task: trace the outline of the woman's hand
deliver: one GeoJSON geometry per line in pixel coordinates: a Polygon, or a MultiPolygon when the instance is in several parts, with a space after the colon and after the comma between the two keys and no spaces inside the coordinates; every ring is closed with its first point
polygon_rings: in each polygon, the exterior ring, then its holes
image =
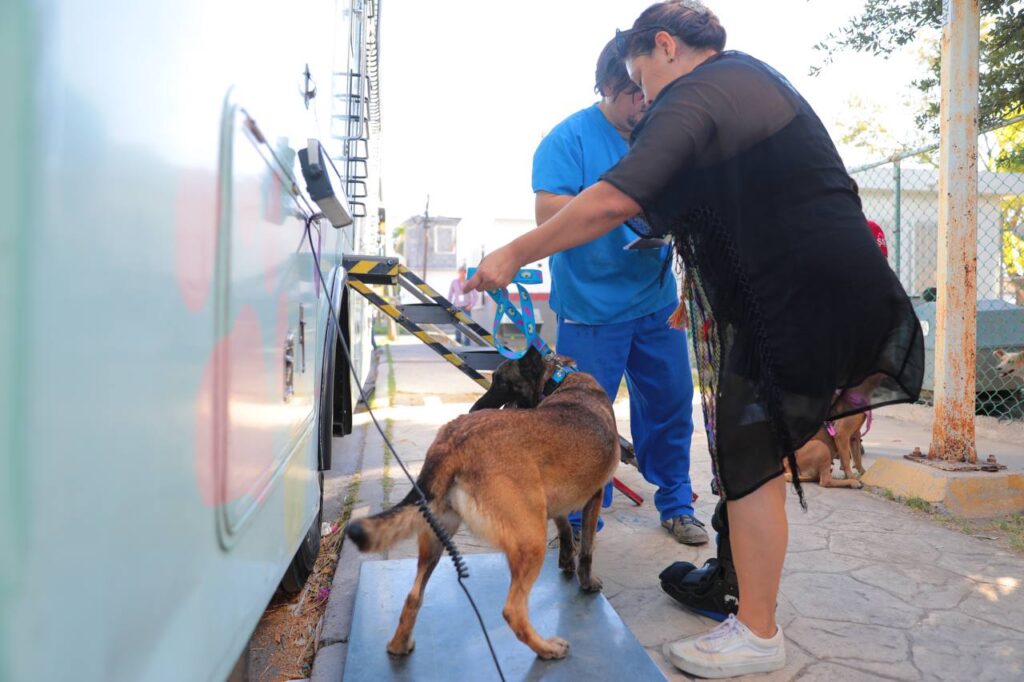
{"type": "Polygon", "coordinates": [[[631,198],[607,182],[599,181],[568,202],[554,215],[537,228],[526,233],[486,257],[481,263],[473,277],[466,284],[465,291],[481,291],[507,287],[524,264],[539,261],[553,254],[593,240],[607,233],[640,211],[639,205],[631,198]]]}
{"type": "Polygon", "coordinates": [[[516,254],[514,244],[508,244],[486,256],[480,264],[472,278],[467,281],[464,287],[464,291],[482,291],[505,288],[514,278],[523,264],[516,254]]]}

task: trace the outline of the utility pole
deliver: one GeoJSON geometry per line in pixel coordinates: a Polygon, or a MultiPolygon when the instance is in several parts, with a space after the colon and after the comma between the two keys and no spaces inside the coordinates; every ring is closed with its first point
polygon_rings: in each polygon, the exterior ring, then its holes
{"type": "Polygon", "coordinates": [[[975,440],[977,269],[977,150],[980,19],[979,0],[943,0],[943,22],[941,52],[940,151],[936,333],[934,372],[934,423],[929,458],[972,463],[977,459],[975,440]]]}
{"type": "Polygon", "coordinates": [[[425,283],[427,281],[428,261],[428,257],[430,241],[430,229],[429,206],[430,197],[428,193],[427,197],[425,209],[423,217],[423,225],[424,232],[423,247],[422,270],[422,278],[425,283]]]}

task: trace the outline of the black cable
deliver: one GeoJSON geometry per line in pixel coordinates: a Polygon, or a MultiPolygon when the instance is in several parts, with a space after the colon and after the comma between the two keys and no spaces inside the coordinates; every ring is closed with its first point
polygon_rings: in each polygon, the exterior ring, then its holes
{"type": "Polygon", "coordinates": [[[469,572],[464,559],[447,529],[443,527],[430,509],[425,495],[402,461],[393,445],[380,425],[370,406],[368,398],[363,389],[360,378],[356,371],[335,310],[331,291],[328,287],[313,243],[311,227],[313,222],[325,216],[320,212],[308,216],[305,225],[305,235],[309,243],[317,272],[327,300],[331,318],[337,329],[337,339],[343,351],[350,371],[355,381],[360,396],[375,427],[402,470],[411,483],[418,496],[417,505],[426,522],[451,558],[456,570],[458,583],[469,601],[481,628],[500,679],[505,682],[505,678],[480,612],[463,580],[469,577],[469,572]]]}

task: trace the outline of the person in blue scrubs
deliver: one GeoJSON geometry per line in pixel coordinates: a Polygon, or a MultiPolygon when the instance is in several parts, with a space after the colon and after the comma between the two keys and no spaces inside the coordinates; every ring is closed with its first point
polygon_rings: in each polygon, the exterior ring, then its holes
{"type": "MultiPolygon", "coordinates": [[[[693,388],[684,332],[669,326],[668,319],[678,304],[675,279],[664,265],[669,256],[668,247],[633,250],[624,249],[638,236],[624,224],[594,241],[551,255],[551,307],[557,315],[557,353],[576,359],[579,369],[593,375],[614,401],[624,374],[629,392],[632,435],[639,467],[646,480],[658,488],[654,499],[663,526],[678,542],[695,545],[707,543],[708,533],[694,515],[689,471],[693,388]]],[[[545,222],[576,195],[595,182],[627,153],[629,134],[643,115],[643,95],[630,79],[612,40],[603,50],[597,63],[595,89],[601,101],[564,119],[542,141],[534,154],[532,179],[538,224],[545,222]]],[[[611,485],[605,490],[604,507],[611,505],[611,485]]],[[[578,512],[569,518],[577,529],[581,522],[578,512]]]]}

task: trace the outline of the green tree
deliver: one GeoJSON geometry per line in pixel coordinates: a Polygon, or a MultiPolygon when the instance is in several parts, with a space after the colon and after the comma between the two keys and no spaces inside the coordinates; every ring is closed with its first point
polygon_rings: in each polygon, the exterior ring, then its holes
{"type": "MultiPolygon", "coordinates": [[[[1018,304],[1024,305],[1024,194],[1007,194],[1000,203],[1003,216],[1002,252],[1006,275],[1015,292],[1018,304]]],[[[1024,173],[1024,124],[1021,122],[1000,128],[984,138],[992,138],[991,147],[987,155],[991,160],[986,163],[989,169],[1002,173],[1024,173]]]]}
{"type": "MultiPolygon", "coordinates": [[[[980,126],[985,129],[1021,111],[1024,106],[1024,0],[979,0],[982,19],[982,38],[980,48],[979,92],[980,126]]],[[[913,42],[920,36],[942,27],[943,0],[867,0],[862,14],[826,37],[816,48],[823,53],[823,63],[810,69],[815,76],[842,51],[851,51],[887,56],[913,42]]],[[[938,132],[938,118],[939,52],[936,44],[927,60],[926,72],[912,84],[926,95],[926,104],[918,116],[918,126],[938,132]]],[[[1013,150],[1024,162],[1024,147],[1013,150]]]]}
{"type": "MultiPolygon", "coordinates": [[[[865,101],[862,97],[855,95],[847,99],[844,115],[835,122],[837,134],[836,141],[844,148],[861,150],[871,160],[883,159],[901,150],[925,147],[933,141],[924,131],[916,130],[892,131],[884,124],[883,107],[876,102],[865,101]]],[[[917,162],[933,167],[937,166],[937,155],[933,152],[925,152],[913,157],[917,162]]],[[[911,105],[903,104],[907,111],[911,111],[911,105]]]]}

